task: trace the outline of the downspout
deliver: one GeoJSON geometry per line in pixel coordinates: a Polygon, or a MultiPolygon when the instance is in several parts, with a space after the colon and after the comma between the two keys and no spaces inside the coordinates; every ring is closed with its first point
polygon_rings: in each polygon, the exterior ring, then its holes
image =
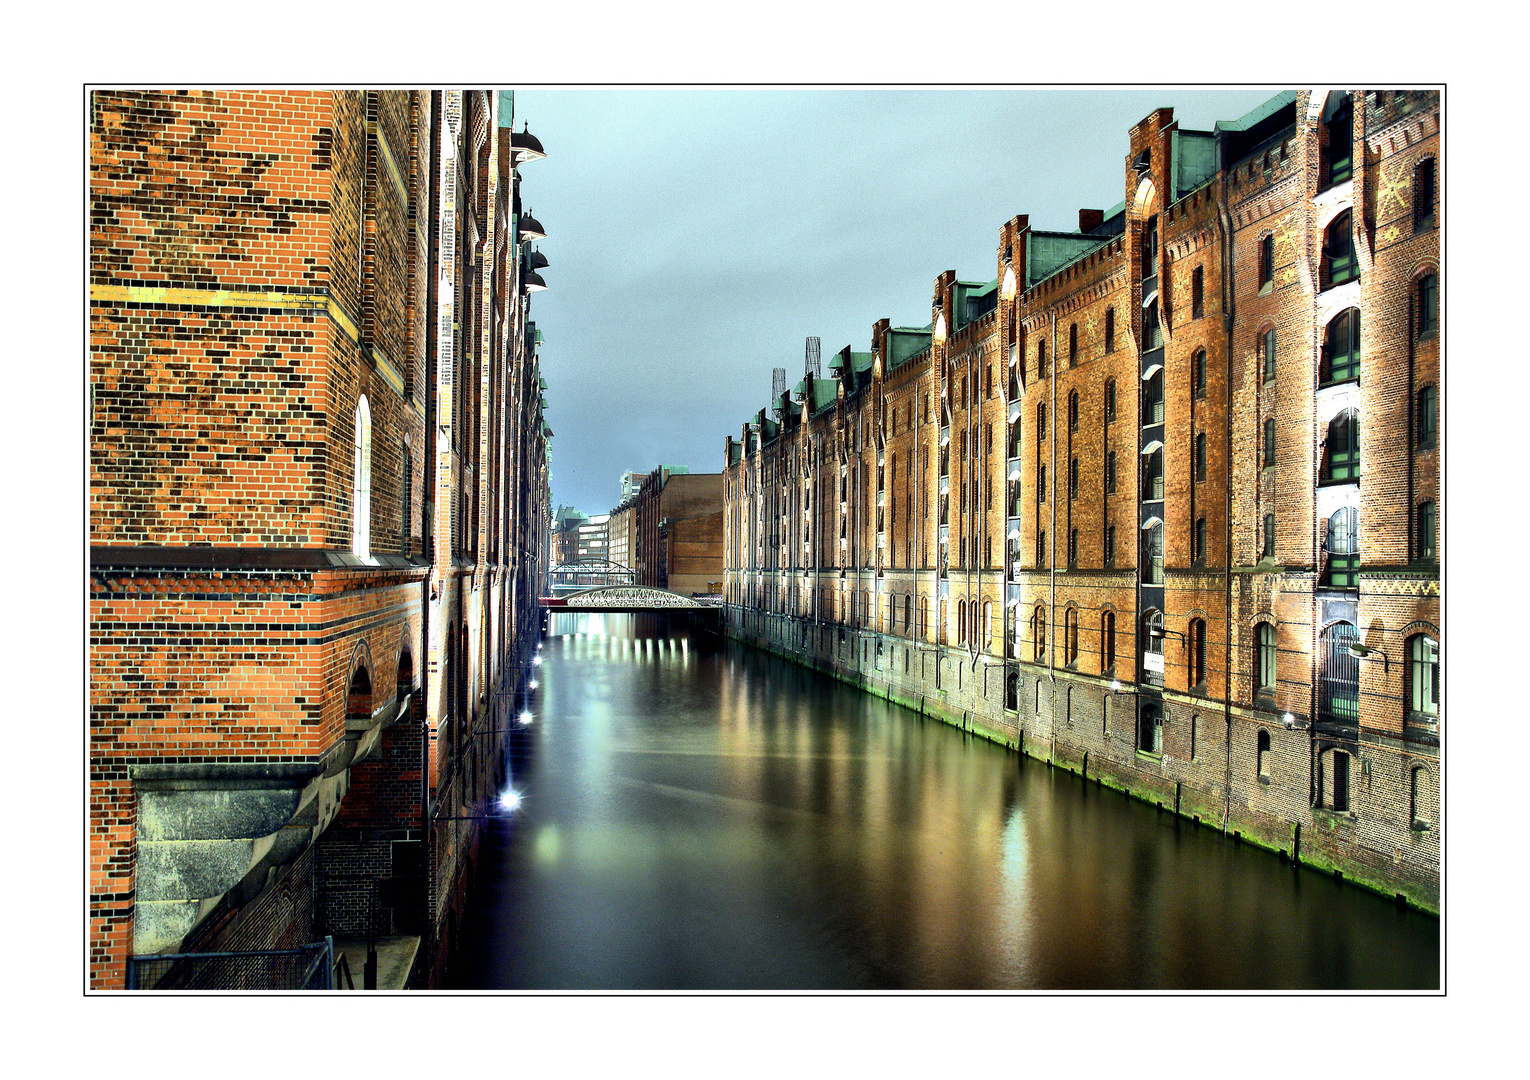
{"type": "Polygon", "coordinates": [[[1049,727],[1051,734],[1051,759],[1055,761],[1056,728],[1055,723],[1055,667],[1056,551],[1056,438],[1058,421],[1057,404],[1057,318],[1054,304],[1049,313],[1049,364],[1052,370],[1049,374],[1051,402],[1050,406],[1049,445],[1050,460],[1048,482],[1053,491],[1047,492],[1049,507],[1049,549],[1047,553],[1049,568],[1049,587],[1047,661],[1050,703],[1049,714],[1049,727]]]}
{"type": "MultiPolygon", "coordinates": [[[[422,513],[423,551],[428,569],[422,582],[421,647],[421,769],[420,792],[422,864],[427,864],[431,845],[430,784],[429,678],[431,593],[434,575],[435,535],[436,437],[437,431],[436,402],[439,254],[440,149],[442,117],[441,91],[430,91],[429,172],[427,284],[424,401],[426,446],[424,459],[425,473],[422,513]]],[[[427,871],[421,884],[425,894],[424,910],[429,913],[429,875],[427,871]]]]}
{"type": "Polygon", "coordinates": [[[1232,447],[1233,388],[1231,374],[1233,368],[1235,305],[1233,233],[1230,211],[1228,204],[1224,170],[1218,180],[1217,197],[1218,222],[1222,235],[1222,300],[1224,316],[1225,380],[1224,461],[1226,469],[1224,535],[1226,565],[1224,569],[1224,685],[1223,701],[1225,734],[1224,807],[1222,831],[1225,836],[1230,812],[1232,711],[1232,643],[1235,631],[1232,615],[1232,524],[1233,490],[1232,447]]]}

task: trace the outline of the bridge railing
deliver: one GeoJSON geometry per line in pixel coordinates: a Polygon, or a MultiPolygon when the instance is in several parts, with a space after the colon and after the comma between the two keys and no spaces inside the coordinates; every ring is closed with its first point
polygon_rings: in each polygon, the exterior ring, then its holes
{"type": "Polygon", "coordinates": [[[334,990],[334,950],[332,937],[326,937],[323,941],[287,949],[194,953],[134,955],[128,958],[126,983],[129,990],[334,990]]]}

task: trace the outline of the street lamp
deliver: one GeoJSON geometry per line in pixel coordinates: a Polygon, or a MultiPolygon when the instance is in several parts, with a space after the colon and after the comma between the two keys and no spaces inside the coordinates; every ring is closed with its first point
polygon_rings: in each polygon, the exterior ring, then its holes
{"type": "Polygon", "coordinates": [[[1390,660],[1386,653],[1381,648],[1373,648],[1357,643],[1348,646],[1347,650],[1350,655],[1358,659],[1375,661],[1370,654],[1376,653],[1381,655],[1385,673],[1389,674],[1390,660]]]}

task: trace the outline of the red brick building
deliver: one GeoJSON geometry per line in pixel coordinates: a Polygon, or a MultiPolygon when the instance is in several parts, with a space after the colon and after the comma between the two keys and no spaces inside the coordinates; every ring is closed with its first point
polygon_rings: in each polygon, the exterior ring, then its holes
{"type": "Polygon", "coordinates": [[[90,123],[90,986],[122,988],[129,955],[283,947],[367,930],[416,942],[411,982],[426,986],[443,973],[482,819],[503,775],[504,712],[520,693],[548,537],[547,438],[528,292],[541,284],[529,244],[542,230],[521,208],[519,165],[542,155],[535,138],[511,130],[511,95],[477,91],[288,91],[256,92],[93,92],[90,123]]]}
{"type": "Polygon", "coordinates": [[[1283,92],[1249,114],[1204,132],[1181,129],[1169,108],[1155,111],[1130,132],[1122,165],[1123,203],[1107,211],[1080,209],[1076,231],[1043,231],[1019,214],[1000,227],[992,280],[935,279],[928,326],[873,325],[869,352],[840,351],[826,380],[812,375],[755,415],[725,447],[724,538],[728,632],[1193,818],[1434,910],[1439,905],[1440,645],[1440,103],[1438,91],[1323,90],[1283,92]]]}

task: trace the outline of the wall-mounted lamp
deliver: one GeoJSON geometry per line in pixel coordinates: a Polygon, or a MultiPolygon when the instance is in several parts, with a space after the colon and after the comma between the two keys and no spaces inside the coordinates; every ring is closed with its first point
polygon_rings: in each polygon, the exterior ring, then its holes
{"type": "Polygon", "coordinates": [[[1375,661],[1371,653],[1376,653],[1381,656],[1384,667],[1384,673],[1389,673],[1390,661],[1386,653],[1378,648],[1372,648],[1362,644],[1352,644],[1348,646],[1349,654],[1358,659],[1375,661]]]}
{"type": "Polygon", "coordinates": [[[547,235],[541,224],[528,212],[520,217],[518,224],[518,230],[521,242],[543,239],[547,235]]]}

